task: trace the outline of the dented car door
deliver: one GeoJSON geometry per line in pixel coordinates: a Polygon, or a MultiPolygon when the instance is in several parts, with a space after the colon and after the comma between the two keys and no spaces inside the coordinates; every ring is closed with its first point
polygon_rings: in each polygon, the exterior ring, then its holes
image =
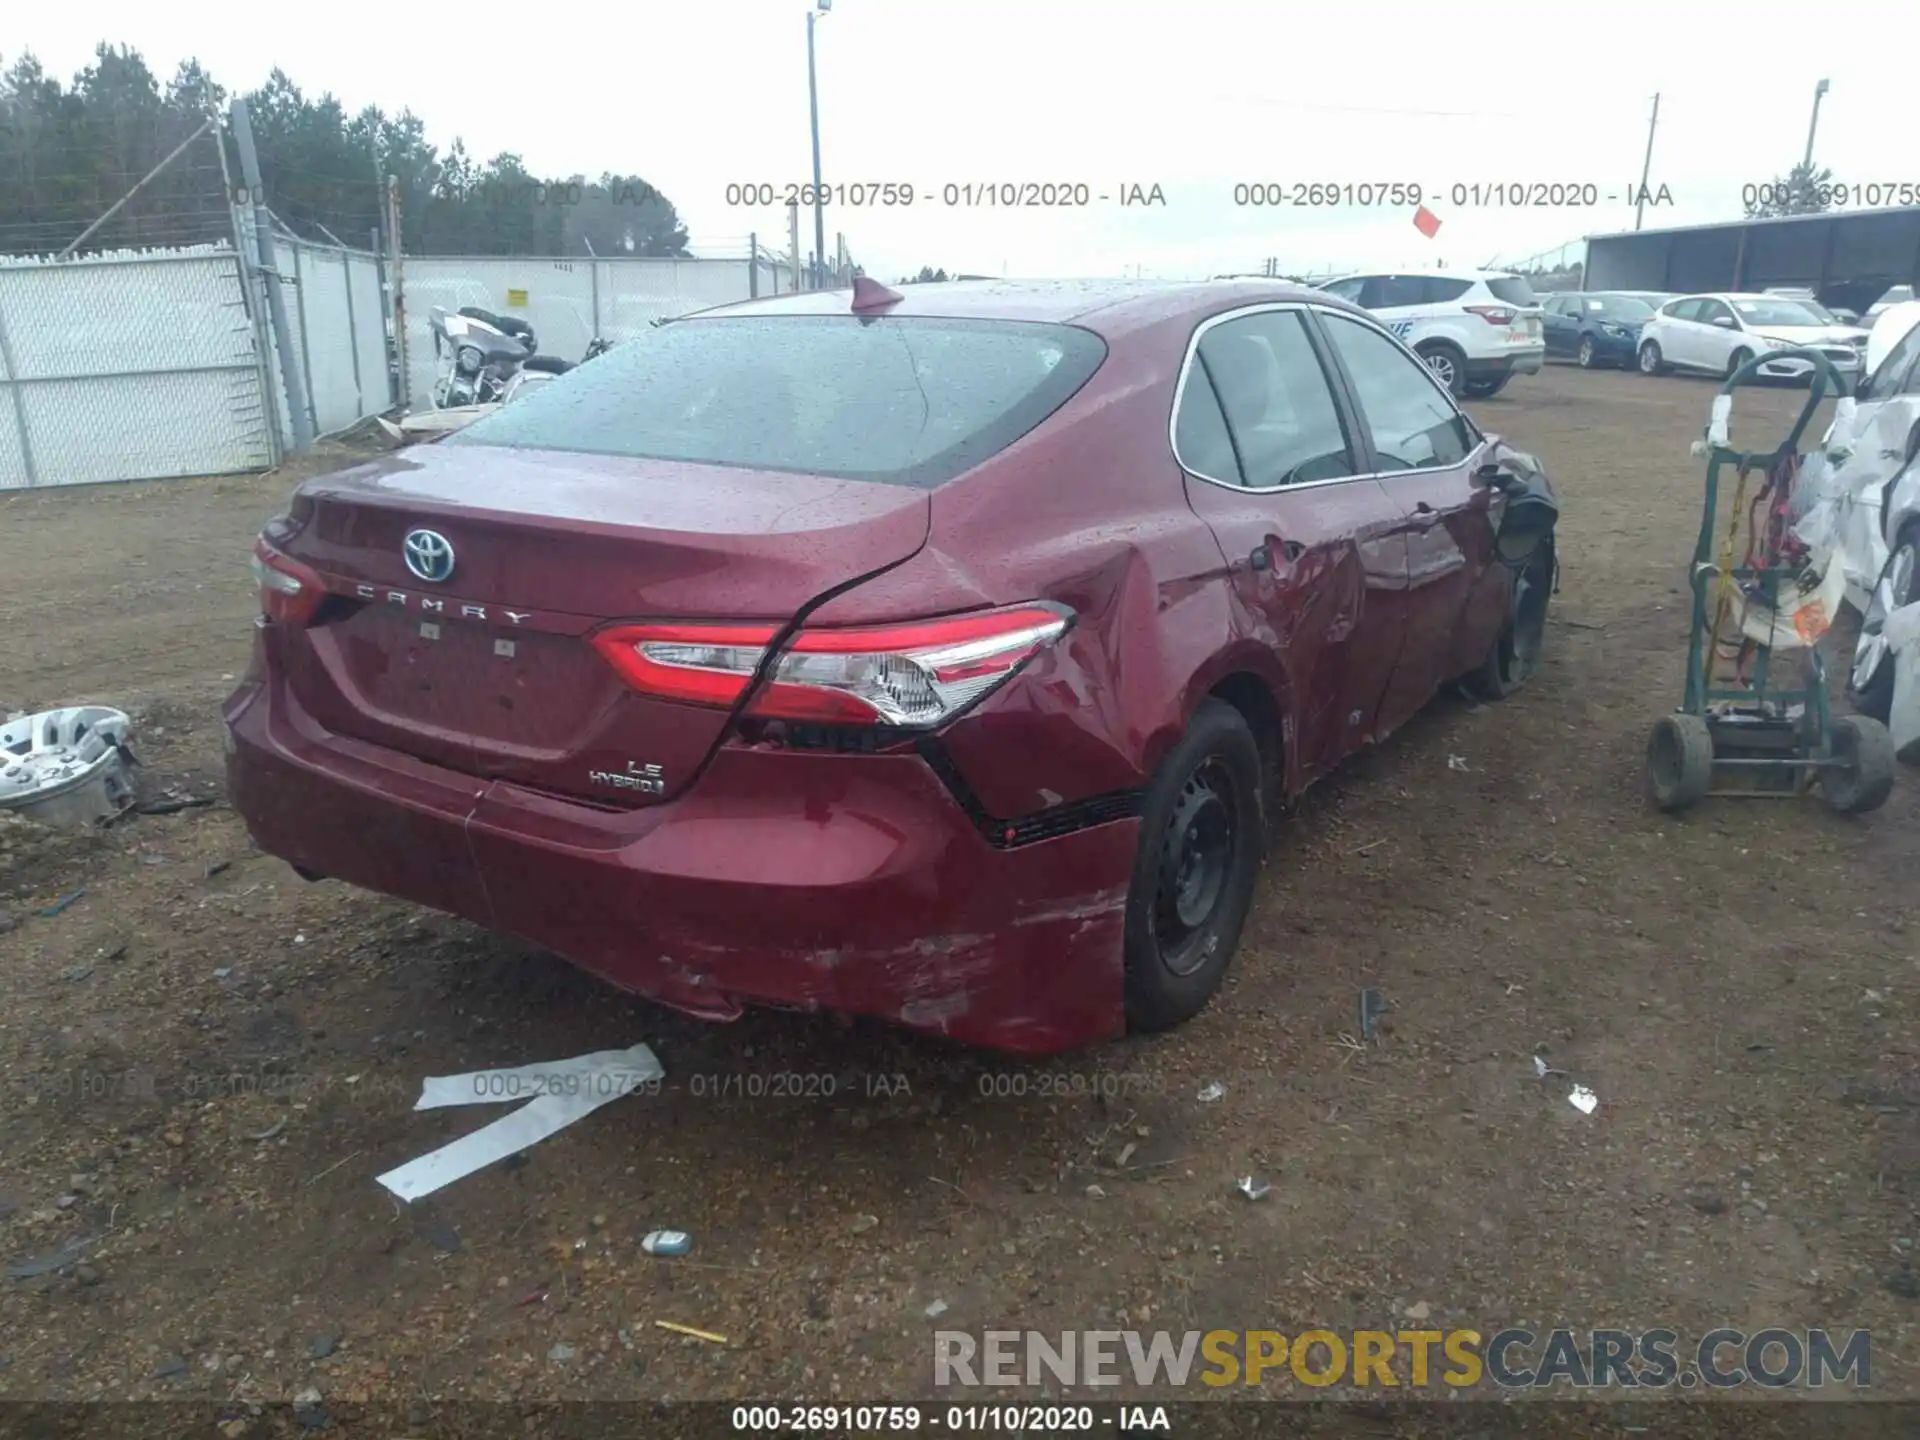
{"type": "Polygon", "coordinates": [[[1474,666],[1491,648],[1504,622],[1508,587],[1494,557],[1493,491],[1473,482],[1473,470],[1486,447],[1483,438],[1424,365],[1370,327],[1338,314],[1318,315],[1349,381],[1372,468],[1404,519],[1408,564],[1408,610],[1401,658],[1394,672],[1376,727],[1383,735],[1409,720],[1442,685],[1474,666]]]}
{"type": "Polygon", "coordinates": [[[1406,619],[1406,547],[1398,507],[1377,480],[1365,474],[1346,396],[1329,380],[1324,346],[1298,305],[1270,305],[1221,316],[1202,327],[1190,352],[1176,405],[1175,450],[1187,475],[1188,501],[1213,530],[1228,565],[1242,624],[1277,654],[1290,686],[1290,777],[1296,787],[1329,769],[1367,739],[1399,652],[1406,619]]]}

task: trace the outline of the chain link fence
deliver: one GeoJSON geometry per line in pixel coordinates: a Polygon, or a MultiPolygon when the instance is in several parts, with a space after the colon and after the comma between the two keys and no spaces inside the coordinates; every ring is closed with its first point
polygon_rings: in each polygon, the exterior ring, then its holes
{"type": "Polygon", "coordinates": [[[239,258],[230,244],[103,254],[68,260],[0,259],[0,490],[264,469],[275,457],[264,372],[239,258]]]}

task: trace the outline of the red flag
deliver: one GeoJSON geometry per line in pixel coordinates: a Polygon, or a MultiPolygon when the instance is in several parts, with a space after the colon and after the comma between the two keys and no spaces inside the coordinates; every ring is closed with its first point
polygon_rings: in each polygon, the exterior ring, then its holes
{"type": "Polygon", "coordinates": [[[1442,223],[1439,218],[1423,205],[1417,208],[1413,223],[1429,240],[1435,237],[1442,223]]]}

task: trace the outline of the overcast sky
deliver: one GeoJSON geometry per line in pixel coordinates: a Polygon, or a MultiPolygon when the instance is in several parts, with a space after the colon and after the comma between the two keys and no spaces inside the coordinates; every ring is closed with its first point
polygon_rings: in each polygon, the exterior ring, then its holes
{"type": "MultiPolygon", "coordinates": [[[[904,182],[918,195],[911,208],[828,208],[828,247],[843,232],[852,255],[884,280],[926,265],[987,274],[1192,276],[1260,268],[1270,255],[1286,270],[1519,261],[1586,235],[1631,228],[1653,93],[1662,92],[1651,179],[1674,203],[1647,208],[1647,227],[1739,218],[1742,188],[1784,173],[1803,153],[1815,81],[1830,77],[1814,153],[1844,181],[1920,185],[1912,122],[1913,50],[1896,39],[1905,5],[1860,3],[1780,10],[1707,0],[1571,5],[1355,0],[1323,6],[1183,0],[1153,6],[1083,0],[837,0],[817,28],[823,168],[828,183],[904,182]],[[1420,184],[1443,227],[1428,241],[1405,205],[1320,209],[1236,207],[1236,183],[1420,184]],[[1095,200],[1085,209],[968,208],[941,203],[949,182],[1085,182],[1095,200]],[[1515,208],[1489,193],[1459,204],[1453,187],[1596,186],[1598,206],[1515,208]],[[1164,206],[1120,207],[1121,188],[1161,186],[1164,206]],[[1825,14],[1843,16],[1844,46],[1818,38],[1825,14]]],[[[786,210],[728,206],[728,182],[800,183],[810,176],[804,0],[682,0],[674,4],[453,6],[334,0],[323,6],[157,5],[148,0],[38,6],[14,0],[1,42],[7,63],[27,48],[64,80],[105,40],[135,46],[164,79],[181,58],[196,57],[230,90],[255,87],[278,65],[312,96],[330,90],[348,107],[412,108],[442,148],[458,135],[476,157],[515,149],[535,173],[639,172],[673,200],[697,245],[722,246],[753,233],[784,246],[786,210]]]]}

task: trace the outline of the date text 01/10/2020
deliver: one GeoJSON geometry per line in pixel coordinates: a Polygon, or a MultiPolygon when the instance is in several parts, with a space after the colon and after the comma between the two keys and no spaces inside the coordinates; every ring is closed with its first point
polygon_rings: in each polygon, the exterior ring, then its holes
{"type": "Polygon", "coordinates": [[[729,183],[725,188],[724,201],[728,206],[781,207],[843,206],[850,208],[904,207],[918,204],[960,208],[1083,208],[1098,204],[1130,207],[1167,205],[1164,189],[1159,183],[1130,181],[1099,183],[1081,180],[982,180],[946,183],[937,187],[884,181],[825,184],[766,182],[729,183]]]}
{"type": "Polygon", "coordinates": [[[1586,208],[1618,203],[1669,206],[1676,202],[1668,186],[1603,187],[1596,182],[1556,181],[1457,182],[1444,186],[1430,186],[1416,182],[1387,180],[1294,182],[1265,180],[1236,183],[1230,197],[1236,207],[1329,209],[1336,208],[1396,208],[1443,203],[1458,208],[1586,208]]]}

